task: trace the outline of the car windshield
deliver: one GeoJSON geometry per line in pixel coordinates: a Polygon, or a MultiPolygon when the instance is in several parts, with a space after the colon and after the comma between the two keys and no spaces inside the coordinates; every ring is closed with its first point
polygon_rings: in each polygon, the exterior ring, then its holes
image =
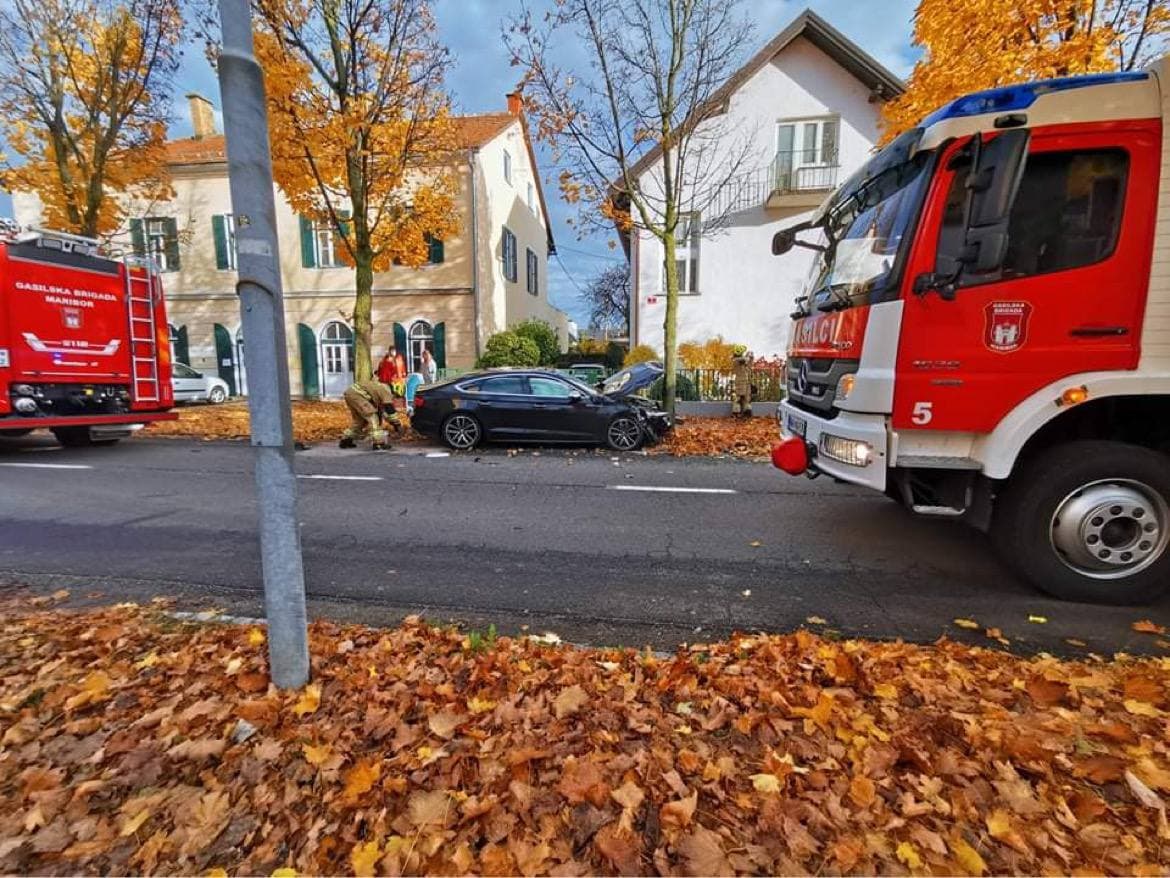
{"type": "Polygon", "coordinates": [[[821,227],[827,240],[826,249],[820,253],[812,268],[811,301],[824,311],[879,301],[896,285],[898,260],[921,204],[930,153],[920,152],[904,163],[887,168],[825,214],[821,227]]]}

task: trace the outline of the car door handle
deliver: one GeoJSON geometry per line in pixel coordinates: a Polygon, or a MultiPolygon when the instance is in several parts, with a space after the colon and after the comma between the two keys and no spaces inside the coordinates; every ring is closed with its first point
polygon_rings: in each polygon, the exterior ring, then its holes
{"type": "Polygon", "coordinates": [[[1074,337],[1097,337],[1122,336],[1129,333],[1129,328],[1122,326],[1082,326],[1071,329],[1069,334],[1074,337]]]}

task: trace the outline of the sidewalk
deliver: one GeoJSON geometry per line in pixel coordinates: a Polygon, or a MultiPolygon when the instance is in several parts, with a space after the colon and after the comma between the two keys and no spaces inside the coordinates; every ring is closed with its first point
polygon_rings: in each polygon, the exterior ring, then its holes
{"type": "Polygon", "coordinates": [[[797,873],[930,874],[1164,874],[1170,866],[1169,660],[1032,661],[943,641],[934,646],[825,640],[804,632],[782,637],[749,636],[680,650],[675,656],[573,648],[548,638],[517,640],[431,627],[415,618],[395,630],[313,625],[314,682],[301,693],[279,693],[267,686],[263,629],[250,624],[186,624],[151,606],[66,613],[38,599],[6,603],[0,638],[0,870],[7,872],[242,874],[668,874],[797,873]]]}

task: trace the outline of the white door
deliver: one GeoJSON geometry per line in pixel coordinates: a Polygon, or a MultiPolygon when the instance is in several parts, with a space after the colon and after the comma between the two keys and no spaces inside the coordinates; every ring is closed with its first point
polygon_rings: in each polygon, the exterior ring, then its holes
{"type": "Polygon", "coordinates": [[[321,358],[323,373],[322,394],[327,397],[340,397],[353,382],[353,339],[352,332],[348,326],[338,321],[333,321],[325,327],[321,335],[321,358]]]}

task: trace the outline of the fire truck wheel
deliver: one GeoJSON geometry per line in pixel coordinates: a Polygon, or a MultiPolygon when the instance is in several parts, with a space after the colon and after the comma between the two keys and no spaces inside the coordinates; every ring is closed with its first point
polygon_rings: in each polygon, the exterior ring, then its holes
{"type": "Polygon", "coordinates": [[[1062,599],[1120,605],[1150,602],[1170,586],[1170,465],[1165,454],[1142,447],[1111,441],[1081,441],[1054,447],[1028,462],[997,498],[991,535],[1001,559],[1038,588],[1062,599]]]}
{"type": "Polygon", "coordinates": [[[62,427],[52,429],[52,433],[59,443],[66,447],[99,447],[113,445],[118,442],[119,438],[110,438],[94,439],[88,427],[62,427]]]}

